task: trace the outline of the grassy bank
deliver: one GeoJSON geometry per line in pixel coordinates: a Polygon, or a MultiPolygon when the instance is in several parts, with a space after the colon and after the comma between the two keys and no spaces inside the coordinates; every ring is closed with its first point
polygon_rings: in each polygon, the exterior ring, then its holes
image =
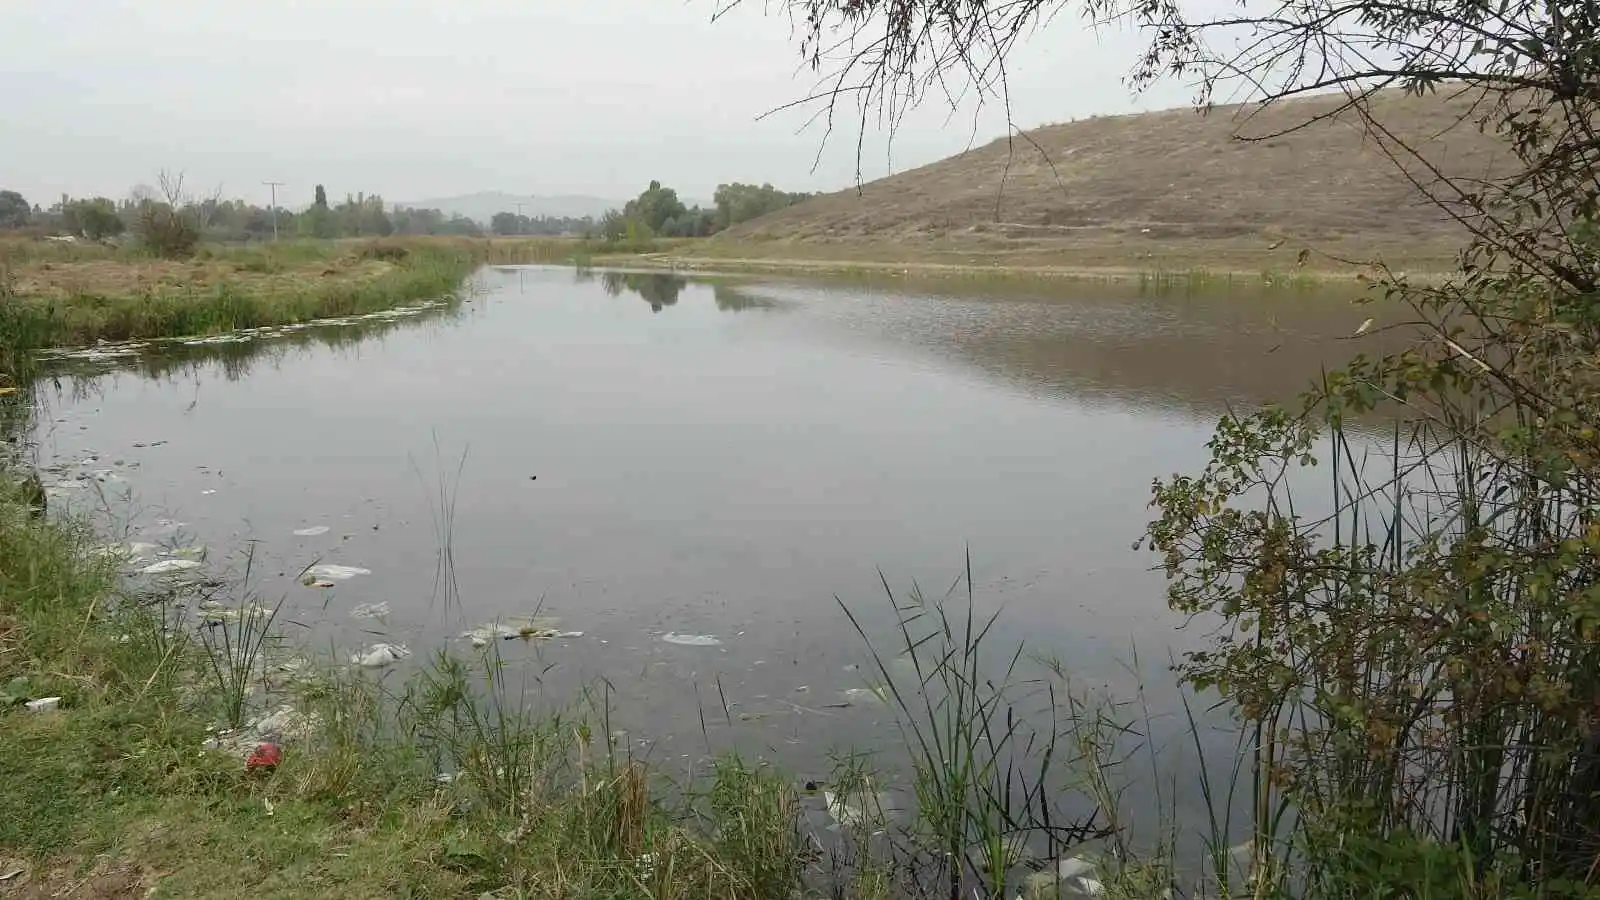
{"type": "Polygon", "coordinates": [[[401,688],[382,690],[375,681],[301,664],[279,644],[270,614],[241,594],[214,608],[212,627],[179,626],[168,597],[119,593],[115,560],[86,552],[92,541],[84,531],[32,521],[8,484],[0,504],[0,828],[0,892],[19,896],[330,897],[566,896],[715,897],[787,896],[803,860],[794,818],[795,790],[767,770],[725,759],[697,793],[668,804],[659,783],[578,708],[508,693],[495,675],[443,657],[401,688]],[[260,737],[246,722],[276,709],[282,761],[274,770],[249,772],[242,757],[260,737]],[[59,710],[36,713],[20,701],[60,696],[59,710]],[[216,725],[232,725],[243,738],[213,733],[216,725]]]}
{"type": "MultiPolygon", "coordinates": [[[[1371,264],[1312,254],[1301,263],[1297,248],[1193,244],[1168,246],[1149,252],[1126,245],[1047,247],[999,252],[978,247],[859,242],[824,244],[726,240],[715,238],[656,241],[624,248],[593,244],[580,245],[584,260],[595,265],[615,264],[686,271],[892,278],[907,276],[965,281],[1074,281],[1128,283],[1162,289],[1250,290],[1269,289],[1314,289],[1355,285],[1378,270],[1371,264]]],[[[1405,259],[1386,258],[1381,248],[1373,248],[1373,259],[1382,258],[1415,280],[1429,281],[1450,270],[1451,260],[1447,253],[1405,259]]]]}
{"type": "Polygon", "coordinates": [[[559,261],[572,255],[572,241],[429,239],[293,242],[245,247],[203,246],[192,260],[157,260],[132,248],[26,240],[0,242],[0,365],[36,349],[114,341],[214,334],[242,328],[290,324],[326,317],[360,315],[422,300],[451,296],[475,267],[486,262],[559,261]]]}
{"type": "MultiPolygon", "coordinates": [[[[870,660],[864,666],[910,761],[899,786],[913,808],[889,813],[881,778],[861,756],[840,756],[811,800],[808,785],[765,764],[722,756],[688,780],[668,781],[633,755],[608,718],[605,695],[549,697],[489,648],[481,655],[436,654],[405,677],[374,678],[357,666],[309,660],[284,639],[275,607],[249,590],[249,577],[230,585],[128,588],[126,560],[96,550],[94,536],[68,521],[34,519],[13,483],[0,479],[0,895],[24,897],[175,897],[782,898],[1223,898],[1576,898],[1596,895],[1572,880],[1529,883],[1511,861],[1477,858],[1457,841],[1385,831],[1362,816],[1370,795],[1290,813],[1281,799],[1229,826],[1234,793],[1250,791],[1264,752],[1243,735],[1236,760],[1207,771],[1150,745],[1150,712],[1132,719],[1072,692],[1063,665],[986,643],[994,620],[973,617],[971,598],[887,597],[899,617],[885,645],[858,623],[870,660]],[[1170,792],[1198,776],[1212,821],[1176,821],[1170,792]],[[815,799],[834,824],[815,827],[815,799]],[[265,742],[282,753],[258,767],[265,742]],[[56,708],[36,711],[24,702],[51,699],[56,708]]],[[[1175,740],[1197,747],[1204,729],[1192,716],[1175,740]]],[[[1285,741],[1316,732],[1288,729],[1285,741]]]]}
{"type": "Polygon", "coordinates": [[[1293,256],[1245,262],[1222,254],[1141,258],[1094,253],[988,254],[967,250],[933,251],[913,245],[810,246],[683,239],[616,244],[565,238],[403,239],[288,242],[250,246],[203,246],[192,260],[158,260],[131,248],[25,240],[0,241],[0,371],[11,370],[33,350],[117,341],[208,335],[240,329],[301,323],[321,318],[359,315],[452,295],[475,267],[487,263],[546,263],[615,264],[686,271],[721,271],[892,278],[915,276],[968,281],[1078,279],[1135,283],[1155,289],[1310,289],[1351,282],[1364,271],[1357,266],[1296,266],[1293,256]]]}
{"type": "MultiPolygon", "coordinates": [[[[1041,697],[1036,681],[1013,680],[1014,657],[999,685],[975,677],[1008,654],[981,659],[982,633],[935,605],[903,620],[906,639],[926,649],[928,667],[915,678],[895,674],[875,652],[883,697],[901,723],[920,812],[897,818],[881,800],[879,776],[860,757],[842,757],[816,787],[760,763],[718,756],[671,780],[651,770],[613,730],[603,695],[551,697],[517,678],[490,646],[483,655],[438,653],[404,677],[375,678],[356,666],[309,661],[283,639],[275,608],[241,583],[209,587],[128,589],[127,560],[95,551],[95,536],[68,522],[33,519],[9,482],[0,482],[0,828],[0,893],[25,897],[271,897],[718,898],[1069,897],[1081,883],[1055,877],[1056,864],[1091,837],[1117,839],[1117,828],[1057,804],[1064,795],[1090,807],[1116,789],[1110,749],[1079,724],[1077,706],[1035,731],[1018,702],[1041,697]],[[265,741],[282,750],[276,765],[252,769],[247,757],[265,741]],[[59,697],[55,709],[35,712],[25,702],[59,697]],[[1077,771],[1097,773],[1081,782],[1061,777],[1077,771]]],[[[1101,871],[1111,897],[1133,898],[1165,869],[1140,863],[1101,871]]]]}

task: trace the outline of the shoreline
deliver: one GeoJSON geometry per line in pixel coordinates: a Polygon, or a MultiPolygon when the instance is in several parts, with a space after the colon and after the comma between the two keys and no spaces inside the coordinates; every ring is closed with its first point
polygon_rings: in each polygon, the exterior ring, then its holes
{"type": "MultiPolygon", "coordinates": [[[[1178,264],[1173,266],[1094,263],[1054,263],[1010,262],[995,258],[985,261],[950,262],[922,259],[862,259],[815,256],[703,255],[678,252],[674,249],[631,252],[600,250],[578,260],[579,264],[598,266],[627,266],[690,274],[773,274],[778,275],[914,277],[959,280],[1026,280],[1134,284],[1147,283],[1176,284],[1189,283],[1247,288],[1284,288],[1357,285],[1378,275],[1377,267],[1315,267],[1252,268],[1223,257],[1215,267],[1178,264]]],[[[1443,279],[1452,272],[1446,265],[1395,270],[1412,281],[1429,282],[1443,279]]]]}
{"type": "MultiPolygon", "coordinates": [[[[205,571],[184,555],[138,557],[136,545],[98,546],[100,539],[81,519],[30,516],[13,475],[0,465],[0,784],[0,894],[15,889],[24,897],[132,895],[294,897],[462,896],[670,896],[728,900],[756,897],[892,899],[898,870],[877,837],[891,828],[894,842],[913,841],[873,773],[860,762],[836,760],[825,780],[804,781],[768,762],[708,750],[691,784],[677,784],[609,732],[608,712],[580,696],[550,698],[531,709],[502,676],[498,640],[539,640],[541,633],[493,634],[477,655],[450,650],[400,672],[380,667],[412,655],[397,644],[376,664],[372,648],[353,657],[313,657],[283,636],[276,609],[231,580],[195,604],[178,605],[186,580],[167,571],[205,571]],[[828,853],[852,854],[850,872],[822,865],[828,853]],[[129,585],[128,566],[163,575],[129,585]]],[[[1112,872],[1100,849],[1114,836],[1087,828],[1082,839],[1064,844],[1030,876],[1019,844],[1007,895],[1042,900],[1072,886],[1056,869],[1117,879],[1138,867],[1112,872]]],[[[986,781],[967,800],[973,817],[1001,827],[986,781]]]]}

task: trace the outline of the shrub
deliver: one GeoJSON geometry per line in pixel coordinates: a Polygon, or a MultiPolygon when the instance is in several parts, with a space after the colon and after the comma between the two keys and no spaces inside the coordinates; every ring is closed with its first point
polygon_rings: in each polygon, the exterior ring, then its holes
{"type": "Polygon", "coordinates": [[[156,256],[172,259],[188,258],[193,255],[200,241],[201,233],[193,218],[185,211],[180,211],[167,204],[149,203],[142,207],[137,214],[135,231],[143,247],[156,256]]]}
{"type": "Polygon", "coordinates": [[[363,248],[360,253],[361,258],[366,259],[398,263],[403,261],[409,256],[409,250],[403,245],[385,242],[375,242],[363,248]]]}

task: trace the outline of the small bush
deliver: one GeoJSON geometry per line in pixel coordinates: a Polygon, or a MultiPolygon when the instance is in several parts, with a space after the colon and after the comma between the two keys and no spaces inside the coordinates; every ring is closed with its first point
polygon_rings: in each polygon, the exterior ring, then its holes
{"type": "Polygon", "coordinates": [[[363,248],[360,254],[362,259],[376,260],[399,263],[405,260],[410,253],[405,246],[393,243],[375,242],[363,248]]]}
{"type": "Polygon", "coordinates": [[[201,233],[191,216],[168,205],[151,203],[141,209],[137,216],[135,230],[141,244],[154,255],[170,259],[180,259],[192,257],[200,241],[201,233]]]}

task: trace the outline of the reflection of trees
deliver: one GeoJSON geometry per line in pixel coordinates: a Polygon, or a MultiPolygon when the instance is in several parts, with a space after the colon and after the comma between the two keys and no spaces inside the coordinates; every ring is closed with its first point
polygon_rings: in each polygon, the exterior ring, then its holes
{"type": "Polygon", "coordinates": [[[618,297],[626,290],[637,294],[650,304],[653,311],[660,312],[664,307],[676,304],[682,291],[688,286],[688,280],[671,274],[605,272],[601,274],[601,284],[608,295],[618,297]]]}
{"type": "MultiPolygon", "coordinates": [[[[615,271],[595,271],[590,269],[581,268],[575,271],[574,281],[580,285],[598,280],[608,296],[617,297],[626,292],[637,294],[647,302],[656,313],[677,303],[681,294],[690,284],[689,279],[677,275],[661,273],[631,273],[615,271]]],[[[748,294],[735,285],[707,280],[696,283],[710,285],[717,310],[733,312],[762,309],[776,309],[781,306],[778,302],[748,294]]]]}
{"type": "Polygon", "coordinates": [[[264,334],[248,340],[187,344],[180,341],[152,341],[134,354],[109,358],[67,358],[42,362],[36,377],[25,393],[33,394],[33,388],[48,378],[60,393],[64,382],[70,382],[70,397],[80,400],[97,392],[102,377],[128,371],[148,379],[196,378],[207,372],[217,372],[229,381],[240,381],[262,364],[278,367],[295,355],[328,349],[337,350],[353,347],[410,325],[445,319],[459,314],[459,305],[447,304],[415,314],[397,317],[393,315],[336,324],[315,324],[296,331],[264,334]]]}
{"type": "Polygon", "coordinates": [[[735,312],[760,309],[767,310],[778,308],[779,304],[772,301],[745,293],[735,286],[721,283],[713,283],[712,287],[716,306],[719,310],[735,312]]]}

